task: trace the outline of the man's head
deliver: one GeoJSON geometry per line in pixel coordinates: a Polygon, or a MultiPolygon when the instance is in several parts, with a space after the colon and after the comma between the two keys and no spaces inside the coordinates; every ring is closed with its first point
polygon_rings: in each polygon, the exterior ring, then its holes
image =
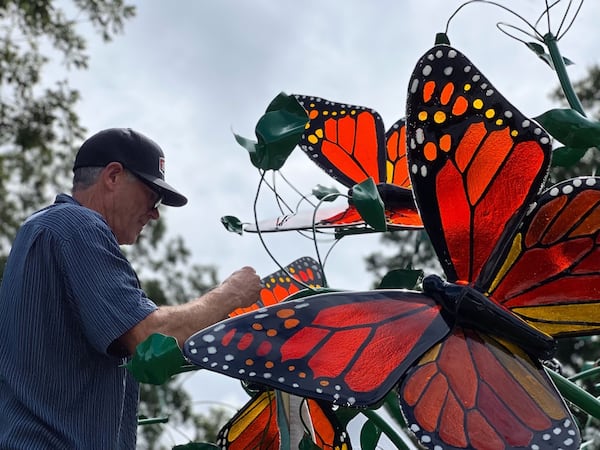
{"type": "Polygon", "coordinates": [[[82,204],[101,213],[110,225],[120,244],[130,244],[134,242],[147,222],[159,217],[158,207],[160,203],[171,206],[184,206],[188,199],[164,181],[164,153],[157,144],[145,136],[131,129],[111,128],[100,132],[92,136],[83,143],[77,154],[74,165],[74,180],[73,195],[82,204]]]}
{"type": "Polygon", "coordinates": [[[124,167],[145,182],[162,197],[162,204],[177,207],[187,204],[187,199],[165,181],[165,158],[162,149],[152,140],[140,133],[128,128],[111,128],[99,132],[90,137],[81,146],[76,157],[73,170],[83,167],[105,167],[111,162],[120,162],[124,167]]]}

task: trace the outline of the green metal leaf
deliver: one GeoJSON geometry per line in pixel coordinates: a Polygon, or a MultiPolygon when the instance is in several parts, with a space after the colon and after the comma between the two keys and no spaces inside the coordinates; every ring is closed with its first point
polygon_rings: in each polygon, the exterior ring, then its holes
{"type": "Polygon", "coordinates": [[[311,437],[306,433],[305,433],[299,444],[298,449],[299,450],[321,450],[321,447],[318,446],[313,442],[311,437]]]}
{"type": "Polygon", "coordinates": [[[211,443],[202,442],[200,443],[191,442],[187,444],[177,445],[173,447],[172,446],[172,450],[218,450],[221,448],[211,443]]]}
{"type": "Polygon", "coordinates": [[[402,428],[406,428],[407,426],[399,403],[398,396],[395,390],[391,390],[385,397],[383,406],[392,419],[396,421],[398,425],[402,428]]]}
{"type": "Polygon", "coordinates": [[[560,393],[568,400],[587,413],[597,419],[600,419],[600,401],[590,394],[572,382],[550,369],[546,368],[546,372],[550,375],[560,393]]]}
{"type": "Polygon", "coordinates": [[[573,109],[567,108],[562,109],[552,109],[535,118],[551,135],[566,146],[579,149],[592,147],[600,145],[600,122],[589,119],[573,109]]]}
{"type": "Polygon", "coordinates": [[[228,215],[220,218],[221,222],[228,231],[236,233],[242,236],[243,232],[243,228],[242,223],[237,217],[228,215]]]}
{"type": "Polygon", "coordinates": [[[375,450],[381,435],[381,430],[372,420],[367,420],[361,429],[360,437],[361,449],[364,450],[375,450]]]}
{"type": "MultiPolygon", "coordinates": [[[[554,64],[552,58],[550,54],[546,52],[546,50],[544,46],[538,43],[534,42],[528,42],[524,44],[529,48],[541,59],[546,63],[554,70],[555,70],[554,64]]],[[[569,58],[563,57],[563,61],[566,66],[575,64],[569,58]]]]}
{"type": "Polygon", "coordinates": [[[373,179],[370,176],[367,180],[355,185],[352,189],[352,201],[359,213],[366,223],[376,231],[387,231],[387,226],[384,205],[373,179]]]}
{"type": "Polygon", "coordinates": [[[281,92],[269,105],[265,113],[258,121],[255,130],[257,141],[253,141],[238,135],[234,134],[236,141],[249,151],[251,162],[257,168],[265,170],[277,170],[281,168],[297,144],[309,119],[307,113],[294,97],[281,92]]]}
{"type": "Polygon", "coordinates": [[[319,184],[312,189],[312,193],[318,200],[322,200],[330,202],[335,200],[338,197],[331,194],[340,194],[338,190],[334,187],[325,187],[319,184]],[[324,198],[328,196],[328,198],[324,198]]]}
{"type": "Polygon", "coordinates": [[[129,362],[125,366],[139,382],[157,385],[163,384],[173,375],[181,372],[181,368],[186,362],[183,356],[175,338],[158,333],[154,333],[138,345],[135,353],[129,362]]]}
{"type": "Polygon", "coordinates": [[[263,145],[260,145],[256,142],[241,136],[234,133],[234,136],[237,142],[249,152],[250,159],[252,163],[255,167],[260,167],[260,162],[264,159],[264,155],[266,151],[263,145]]]}
{"type": "Polygon", "coordinates": [[[588,148],[572,148],[563,146],[558,148],[554,149],[552,153],[552,167],[561,167],[568,168],[578,163],[588,150],[588,148]]]}
{"type": "Polygon", "coordinates": [[[527,41],[526,46],[536,53],[538,56],[543,54],[547,52],[544,46],[536,42],[528,42],[527,41]]]}
{"type": "Polygon", "coordinates": [[[418,284],[422,281],[424,274],[423,270],[403,269],[395,269],[390,271],[384,276],[377,289],[415,289],[418,284]]]}

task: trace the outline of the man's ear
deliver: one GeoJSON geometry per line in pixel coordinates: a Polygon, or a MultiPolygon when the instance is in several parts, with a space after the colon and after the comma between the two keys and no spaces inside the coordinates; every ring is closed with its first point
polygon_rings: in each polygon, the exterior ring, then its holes
{"type": "Polygon", "coordinates": [[[103,183],[108,190],[113,191],[117,186],[120,180],[127,175],[125,169],[120,162],[111,162],[102,170],[101,174],[101,178],[103,183]]]}

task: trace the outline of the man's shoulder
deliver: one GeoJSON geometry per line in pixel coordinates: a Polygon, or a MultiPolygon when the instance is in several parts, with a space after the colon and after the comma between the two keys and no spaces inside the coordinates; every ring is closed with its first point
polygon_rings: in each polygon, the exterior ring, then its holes
{"type": "Polygon", "coordinates": [[[23,226],[50,230],[58,233],[64,237],[67,237],[74,232],[92,228],[109,230],[108,225],[99,213],[92,210],[81,205],[67,196],[62,194],[57,197],[57,201],[53,204],[33,214],[24,222],[23,226]]]}

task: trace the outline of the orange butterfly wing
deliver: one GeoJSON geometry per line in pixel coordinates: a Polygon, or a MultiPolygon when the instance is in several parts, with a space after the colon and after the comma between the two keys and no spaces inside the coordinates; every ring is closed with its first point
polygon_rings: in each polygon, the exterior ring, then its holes
{"type": "Polygon", "coordinates": [[[274,391],[263,391],[251,398],[220,430],[217,437],[217,444],[221,449],[236,450],[245,450],[249,449],[264,450],[280,450],[280,440],[276,417],[276,400],[274,391]]]}
{"type": "Polygon", "coordinates": [[[343,292],[320,294],[274,305],[259,311],[230,319],[200,331],[187,340],[184,346],[184,354],[193,364],[237,378],[267,385],[298,396],[318,399],[346,406],[369,406],[381,400],[396,384],[402,375],[423,353],[447,334],[450,329],[440,313],[440,306],[432,299],[420,293],[400,290],[379,290],[367,292],[343,292]]]}
{"type": "Polygon", "coordinates": [[[441,45],[430,50],[417,64],[410,82],[407,109],[408,158],[415,196],[427,231],[449,281],[471,282],[479,279],[485,284],[497,262],[497,243],[507,241],[541,187],[547,171],[551,152],[550,139],[542,129],[523,115],[504,98],[464,55],[450,47],[441,45]]]}
{"type": "Polygon", "coordinates": [[[252,306],[245,308],[238,308],[228,315],[232,317],[270,305],[278,303],[294,293],[306,288],[305,284],[312,288],[316,288],[323,287],[323,272],[318,262],[310,257],[302,257],[290,263],[284,270],[277,271],[261,280],[262,288],[260,292],[260,299],[252,306]]]}
{"type": "Polygon", "coordinates": [[[300,146],[315,163],[331,176],[349,188],[371,177],[376,184],[386,182],[386,173],[385,130],[381,117],[376,111],[360,106],[337,103],[316,97],[311,97],[296,95],[298,102],[306,109],[309,119],[307,128],[299,143],[300,146]]]}
{"type": "Polygon", "coordinates": [[[520,448],[576,448],[580,438],[578,429],[565,405],[539,362],[530,358],[517,347],[477,332],[456,327],[450,336],[430,350],[407,374],[400,388],[400,402],[412,430],[424,444],[431,448],[513,449],[520,448]]]}
{"type": "Polygon", "coordinates": [[[525,218],[505,256],[505,261],[489,288],[489,295],[540,330],[555,336],[570,336],[600,334],[600,177],[581,177],[559,183],[548,190],[536,200],[535,205],[525,218]]]}

